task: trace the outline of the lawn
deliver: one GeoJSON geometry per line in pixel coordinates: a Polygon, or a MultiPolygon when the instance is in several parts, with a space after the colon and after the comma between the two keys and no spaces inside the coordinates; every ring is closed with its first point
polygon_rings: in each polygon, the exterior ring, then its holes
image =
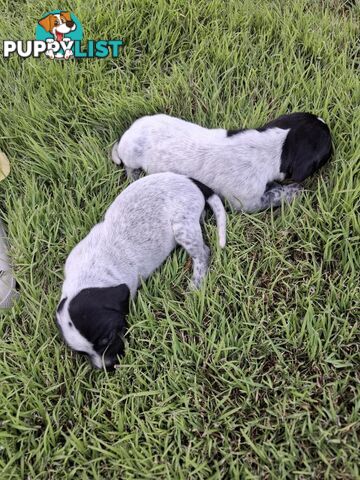
{"type": "Polygon", "coordinates": [[[39,59],[0,58],[0,147],[10,158],[12,173],[0,186],[1,216],[7,224],[20,295],[18,305],[0,316],[0,479],[276,479],[360,479],[359,436],[360,381],[359,318],[359,225],[360,91],[359,68],[360,3],[342,0],[145,0],[57,2],[21,0],[1,0],[0,30],[2,39],[33,39],[36,22],[45,12],[59,7],[73,11],[83,24],[86,39],[125,39],[126,45],[117,59],[87,60],[63,62],[39,59]],[[331,126],[335,152],[330,164],[306,182],[306,193],[291,205],[254,215],[228,214],[228,244],[222,252],[217,245],[214,218],[207,216],[204,235],[212,250],[211,269],[205,286],[198,293],[187,290],[191,267],[185,251],[178,249],[139,291],[130,309],[127,352],[115,374],[92,370],[86,360],[70,351],[61,341],[54,319],[62,282],[64,261],[73,246],[81,240],[127,183],[123,169],[115,167],[107,158],[112,143],[137,117],[162,111],[206,126],[233,128],[258,126],[280,114],[297,110],[315,112],[331,126]]]}

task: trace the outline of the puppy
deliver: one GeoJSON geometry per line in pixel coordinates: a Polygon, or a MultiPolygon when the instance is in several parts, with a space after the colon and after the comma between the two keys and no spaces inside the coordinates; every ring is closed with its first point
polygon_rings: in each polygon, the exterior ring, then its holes
{"type": "Polygon", "coordinates": [[[58,325],[67,344],[74,350],[88,355],[94,367],[112,369],[124,350],[122,338],[126,327],[125,317],[128,312],[129,297],[134,297],[141,279],[145,279],[157,268],[161,265],[177,244],[181,245],[193,259],[193,269],[192,284],[195,288],[199,287],[208,267],[209,248],[204,244],[199,220],[204,208],[206,200],[214,212],[218,228],[220,246],[225,247],[226,214],[220,199],[213,191],[201,183],[183,176],[168,172],[145,177],[132,184],[119,195],[108,209],[102,222],[94,226],[90,232],[72,251],[66,260],[64,280],[61,297],[56,316],[58,325]]]}
{"type": "Polygon", "coordinates": [[[123,163],[129,177],[136,178],[140,168],[149,173],[170,171],[192,177],[207,185],[223,198],[227,199],[234,209],[249,212],[256,212],[272,206],[279,206],[283,200],[290,201],[302,190],[299,184],[281,185],[273,182],[287,180],[301,182],[312,174],[329,160],[332,152],[331,136],[329,129],[323,120],[309,113],[292,113],[278,118],[257,129],[226,130],[222,129],[207,129],[186,121],[162,114],[143,117],[134,122],[112,149],[112,159],[117,164],[123,163]]]}
{"type": "MultiPolygon", "coordinates": [[[[76,25],[71,18],[71,12],[63,11],[57,14],[50,14],[45,17],[38,22],[45,30],[53,35],[54,39],[59,42],[64,41],[70,40],[64,36],[67,34],[76,29],[76,25]]],[[[73,53],[72,50],[66,50],[65,55],[65,59],[67,59],[74,54],[73,53]]],[[[46,54],[52,58],[54,58],[54,52],[51,50],[46,54]]],[[[56,57],[62,57],[62,54],[57,54],[56,57]]]]}

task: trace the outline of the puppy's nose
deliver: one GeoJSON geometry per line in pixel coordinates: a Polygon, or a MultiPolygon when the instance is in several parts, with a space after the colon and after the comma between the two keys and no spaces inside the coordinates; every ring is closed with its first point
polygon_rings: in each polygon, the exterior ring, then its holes
{"type": "Polygon", "coordinates": [[[74,22],[70,20],[71,21],[66,21],[66,26],[70,28],[72,28],[74,26],[74,22]]]}

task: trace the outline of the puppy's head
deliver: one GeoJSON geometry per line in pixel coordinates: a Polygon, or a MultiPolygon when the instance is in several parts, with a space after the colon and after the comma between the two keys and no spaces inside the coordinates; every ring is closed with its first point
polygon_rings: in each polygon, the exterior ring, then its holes
{"type": "Polygon", "coordinates": [[[61,300],[56,313],[57,323],[67,344],[75,351],[88,355],[94,367],[112,370],[117,362],[117,357],[123,355],[124,349],[123,337],[126,327],[126,317],[129,307],[129,289],[124,283],[118,286],[102,288],[89,288],[81,290],[76,296],[70,299],[66,297],[61,300]]]}
{"type": "Polygon", "coordinates": [[[61,41],[65,34],[76,29],[76,25],[71,18],[70,12],[63,11],[57,14],[50,14],[45,17],[39,21],[39,24],[48,32],[52,34],[57,41],[61,41]]]}
{"type": "Polygon", "coordinates": [[[329,128],[322,121],[318,120],[314,125],[314,122],[303,125],[299,129],[290,130],[283,147],[283,152],[281,170],[285,175],[285,179],[297,182],[301,182],[312,175],[326,163],[328,162],[332,154],[332,143],[329,128]]]}

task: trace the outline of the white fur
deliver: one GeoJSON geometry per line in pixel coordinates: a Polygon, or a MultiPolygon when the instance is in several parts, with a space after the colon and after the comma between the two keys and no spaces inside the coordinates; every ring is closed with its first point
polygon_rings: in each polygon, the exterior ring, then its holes
{"type": "Polygon", "coordinates": [[[260,132],[256,130],[249,130],[227,137],[227,131],[223,129],[208,129],[189,122],[161,114],[141,118],[135,121],[112,149],[112,159],[116,164],[124,163],[129,175],[134,170],[141,168],[148,173],[170,171],[195,178],[211,188],[222,197],[228,200],[234,209],[252,212],[262,208],[262,197],[269,182],[284,180],[284,174],[280,172],[280,168],[282,147],[289,130],[273,128],[260,132]]]}

